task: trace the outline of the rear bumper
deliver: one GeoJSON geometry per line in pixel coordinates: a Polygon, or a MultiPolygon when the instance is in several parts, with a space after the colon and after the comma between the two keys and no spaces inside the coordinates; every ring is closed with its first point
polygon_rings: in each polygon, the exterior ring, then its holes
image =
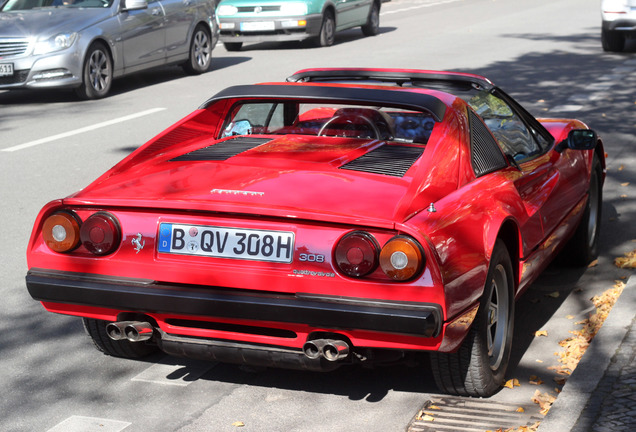
{"type": "Polygon", "coordinates": [[[332,297],[303,294],[290,295],[284,294],[247,292],[211,286],[165,285],[145,280],[126,279],[77,273],[31,269],[26,276],[26,285],[31,296],[39,301],[149,313],[156,313],[288,323],[306,324],[314,327],[330,329],[364,330],[422,337],[437,337],[442,329],[442,313],[439,305],[426,303],[332,297]]]}
{"type": "Polygon", "coordinates": [[[609,21],[603,21],[602,26],[603,30],[622,32],[626,34],[636,35],[636,13],[634,13],[628,18],[620,18],[615,20],[609,21]]]}
{"type": "Polygon", "coordinates": [[[264,18],[220,18],[220,41],[224,43],[243,42],[257,42],[270,41],[274,42],[293,41],[299,41],[319,35],[322,22],[322,16],[319,14],[297,17],[288,17],[267,19],[275,28],[268,30],[243,31],[242,26],[246,24],[263,22],[264,18]],[[306,21],[306,25],[302,26],[294,24],[301,20],[306,21]]]}

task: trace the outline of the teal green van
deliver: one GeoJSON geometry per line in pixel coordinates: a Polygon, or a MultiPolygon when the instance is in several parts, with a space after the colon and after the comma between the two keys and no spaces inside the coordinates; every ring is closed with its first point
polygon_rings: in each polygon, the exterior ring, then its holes
{"type": "Polygon", "coordinates": [[[239,51],[244,42],[289,41],[298,41],[313,38],[319,46],[331,46],[335,41],[335,32],[359,26],[365,36],[373,36],[379,32],[379,17],[381,0],[221,0],[217,9],[217,15],[220,31],[220,39],[228,51],[239,51]]]}

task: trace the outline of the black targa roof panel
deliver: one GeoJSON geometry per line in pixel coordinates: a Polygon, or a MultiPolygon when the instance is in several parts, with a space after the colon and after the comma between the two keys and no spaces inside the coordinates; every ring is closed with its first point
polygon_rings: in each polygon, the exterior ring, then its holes
{"type": "Polygon", "coordinates": [[[408,83],[417,86],[417,83],[442,83],[460,85],[475,85],[487,91],[493,88],[494,84],[485,78],[472,75],[451,72],[392,70],[352,69],[342,68],[344,69],[332,69],[310,70],[300,71],[287,78],[287,82],[335,82],[364,80],[386,82],[402,85],[408,83]]]}
{"type": "Polygon", "coordinates": [[[381,106],[386,105],[413,110],[430,112],[437,122],[442,120],[446,111],[446,105],[439,99],[431,95],[405,90],[394,89],[390,90],[349,87],[337,87],[310,85],[285,85],[268,84],[264,85],[249,85],[233,86],[221,91],[203,104],[200,108],[205,109],[218,100],[237,98],[247,99],[254,98],[281,99],[290,98],[308,100],[355,103],[381,106]]]}

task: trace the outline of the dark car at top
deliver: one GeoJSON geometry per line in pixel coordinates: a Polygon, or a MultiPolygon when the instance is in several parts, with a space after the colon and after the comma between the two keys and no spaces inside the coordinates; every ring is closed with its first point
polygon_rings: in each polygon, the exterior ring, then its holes
{"type": "Polygon", "coordinates": [[[51,88],[74,88],[80,98],[95,99],[107,96],[114,78],[155,67],[170,64],[179,64],[190,74],[201,74],[210,68],[212,52],[218,38],[218,28],[215,16],[215,4],[213,0],[74,0],[2,0],[0,4],[0,90],[51,88]]]}

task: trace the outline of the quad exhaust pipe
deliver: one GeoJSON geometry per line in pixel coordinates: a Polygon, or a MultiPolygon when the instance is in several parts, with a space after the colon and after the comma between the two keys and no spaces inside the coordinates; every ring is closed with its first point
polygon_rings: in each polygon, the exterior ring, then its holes
{"type": "Polygon", "coordinates": [[[153,336],[153,328],[151,324],[147,322],[135,321],[121,321],[119,322],[114,322],[107,324],[106,329],[107,335],[113,340],[127,340],[131,342],[140,342],[148,340],[153,336]]]}
{"type": "Polygon", "coordinates": [[[303,351],[306,357],[313,360],[321,357],[331,362],[339,361],[345,358],[349,355],[349,344],[343,340],[333,339],[314,339],[306,342],[303,347],[303,351]]]}

